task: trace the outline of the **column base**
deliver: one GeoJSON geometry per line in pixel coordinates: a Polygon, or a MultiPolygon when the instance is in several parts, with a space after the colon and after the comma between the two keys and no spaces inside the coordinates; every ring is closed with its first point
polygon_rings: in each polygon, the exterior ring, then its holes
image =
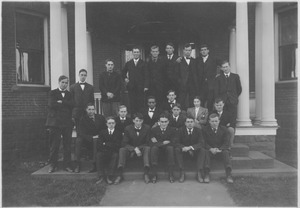
{"type": "Polygon", "coordinates": [[[278,126],[277,120],[276,119],[274,120],[264,120],[266,121],[262,120],[260,122],[260,126],[274,126],[274,127],[278,126]]]}
{"type": "Polygon", "coordinates": [[[250,119],[247,119],[243,120],[237,120],[237,124],[236,125],[237,127],[242,126],[240,127],[252,126],[252,123],[250,119]]]}

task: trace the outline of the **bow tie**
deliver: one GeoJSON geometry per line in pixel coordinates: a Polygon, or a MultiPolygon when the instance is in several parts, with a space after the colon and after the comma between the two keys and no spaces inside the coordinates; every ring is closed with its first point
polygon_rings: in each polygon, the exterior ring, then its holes
{"type": "Polygon", "coordinates": [[[87,83],[80,83],[80,85],[85,85],[87,83]]]}
{"type": "Polygon", "coordinates": [[[192,59],[189,57],[184,57],[187,59],[192,59]]]}
{"type": "Polygon", "coordinates": [[[154,110],[149,110],[149,112],[154,112],[154,110]]]}
{"type": "Polygon", "coordinates": [[[121,121],[125,121],[127,119],[125,118],[120,118],[121,121]]]}
{"type": "Polygon", "coordinates": [[[64,90],[60,91],[61,93],[65,93],[66,91],[67,90],[62,91],[64,90]]]}
{"type": "Polygon", "coordinates": [[[135,128],[136,133],[137,132],[140,132],[141,129],[139,129],[135,128]]]}

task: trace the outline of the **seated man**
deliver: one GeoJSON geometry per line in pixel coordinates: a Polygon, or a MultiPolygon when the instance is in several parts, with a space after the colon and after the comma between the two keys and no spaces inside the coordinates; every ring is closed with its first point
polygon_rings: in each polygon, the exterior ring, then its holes
{"type": "Polygon", "coordinates": [[[176,134],[177,132],[175,128],[168,126],[169,122],[168,115],[164,113],[160,115],[159,122],[159,126],[157,126],[151,129],[150,136],[150,142],[151,148],[150,153],[152,172],[153,170],[153,175],[154,175],[151,182],[156,183],[157,179],[157,174],[158,158],[160,153],[164,153],[166,155],[165,158],[167,158],[167,163],[169,175],[169,180],[172,184],[174,182],[173,169],[175,164],[174,157],[174,147],[176,139],[176,134]]]}
{"type": "Polygon", "coordinates": [[[227,127],[228,131],[229,131],[230,139],[230,147],[232,147],[234,139],[235,134],[235,130],[236,122],[232,114],[231,114],[227,111],[224,110],[224,101],[220,98],[216,98],[215,101],[214,105],[215,109],[212,113],[215,113],[219,115],[220,121],[220,125],[227,127]]]}
{"type": "Polygon", "coordinates": [[[185,126],[185,121],[186,117],[184,113],[181,112],[181,105],[179,103],[175,103],[177,104],[173,105],[172,110],[172,116],[171,114],[170,119],[169,126],[172,127],[176,128],[176,130],[180,129],[181,127],[185,126]]]}
{"type": "Polygon", "coordinates": [[[205,175],[204,182],[209,184],[210,161],[211,157],[218,157],[222,158],[224,166],[226,172],[227,182],[229,183],[233,183],[233,180],[231,174],[232,169],[230,155],[229,142],[229,134],[226,127],[222,126],[219,125],[220,121],[218,115],[213,113],[209,117],[209,125],[205,126],[202,131],[205,143],[205,148],[207,151],[206,153],[205,170],[204,169],[205,175]]]}
{"type": "Polygon", "coordinates": [[[156,106],[156,100],[154,96],[149,96],[147,99],[147,103],[148,107],[141,109],[140,113],[141,112],[142,113],[144,120],[144,122],[142,123],[149,125],[151,128],[156,126],[160,115],[161,114],[161,110],[156,106]]]}
{"type": "Polygon", "coordinates": [[[76,137],[75,148],[75,164],[76,164],[74,172],[79,173],[80,171],[80,163],[81,153],[82,143],[86,146],[87,146],[88,151],[93,159],[93,168],[88,172],[96,172],[96,156],[97,148],[96,144],[99,137],[99,135],[100,131],[107,128],[105,122],[106,124],[105,118],[101,115],[95,114],[95,108],[93,103],[88,103],[86,107],[86,115],[84,115],[81,119],[79,123],[79,129],[80,129],[77,139],[76,137]]]}
{"type": "Polygon", "coordinates": [[[149,178],[149,171],[150,167],[149,160],[149,156],[150,148],[147,143],[148,143],[150,128],[148,125],[143,124],[143,117],[141,113],[137,113],[133,115],[133,123],[125,128],[122,144],[122,146],[119,151],[118,174],[114,184],[119,184],[123,178],[123,169],[126,164],[126,159],[130,156],[132,157],[136,155],[138,157],[143,158],[144,166],[144,177],[145,183],[149,183],[150,179],[149,178]]]}
{"type": "Polygon", "coordinates": [[[125,127],[131,124],[132,124],[132,120],[126,115],[128,114],[127,107],[125,105],[121,105],[120,107],[119,105],[119,110],[118,112],[119,116],[115,118],[116,124],[115,128],[122,132],[123,133],[124,133],[125,127]]]}
{"type": "Polygon", "coordinates": [[[167,112],[171,114],[173,112],[171,111],[173,106],[177,103],[178,103],[176,99],[177,96],[176,95],[174,90],[169,90],[167,96],[167,101],[162,103],[161,108],[164,112],[167,112]]]}
{"type": "Polygon", "coordinates": [[[201,100],[199,96],[195,96],[193,100],[194,107],[190,108],[187,109],[187,115],[193,117],[195,121],[195,127],[198,128],[202,129],[205,124],[206,126],[208,114],[208,109],[206,108],[201,107],[201,100]]]}
{"type": "Polygon", "coordinates": [[[185,127],[180,128],[178,134],[179,141],[176,145],[175,152],[175,154],[180,171],[180,177],[179,182],[184,182],[185,178],[184,168],[183,155],[185,155],[189,157],[196,157],[197,178],[198,182],[203,183],[203,179],[204,175],[203,169],[205,157],[204,140],[202,135],[202,131],[198,128],[194,128],[195,123],[193,118],[191,117],[187,117],[185,121],[185,127]]]}

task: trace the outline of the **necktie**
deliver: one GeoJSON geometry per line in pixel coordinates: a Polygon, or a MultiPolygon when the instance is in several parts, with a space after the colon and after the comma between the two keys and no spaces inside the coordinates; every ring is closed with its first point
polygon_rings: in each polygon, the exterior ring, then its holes
{"type": "Polygon", "coordinates": [[[192,130],[190,129],[188,129],[188,135],[192,135],[192,130]]]}
{"type": "Polygon", "coordinates": [[[228,77],[230,76],[226,75],[225,74],[226,78],[230,78],[228,77]]]}
{"type": "Polygon", "coordinates": [[[171,60],[171,55],[168,55],[168,59],[171,60]]]}
{"type": "Polygon", "coordinates": [[[135,67],[136,65],[137,67],[138,60],[134,60],[135,67]]]}
{"type": "Polygon", "coordinates": [[[109,135],[112,135],[112,131],[110,129],[109,131],[109,135]]]}
{"type": "Polygon", "coordinates": [[[120,118],[121,123],[124,123],[125,122],[125,118],[120,118]]]}
{"type": "Polygon", "coordinates": [[[150,108],[148,114],[151,119],[152,119],[154,112],[154,110],[150,110],[150,108]]]}
{"type": "Polygon", "coordinates": [[[213,132],[216,133],[217,133],[217,129],[215,128],[213,128],[213,132]]]}
{"type": "Polygon", "coordinates": [[[175,103],[171,102],[169,103],[171,108],[173,108],[174,104],[175,103]]]}
{"type": "Polygon", "coordinates": [[[163,135],[165,133],[165,129],[161,129],[163,135]]]}
{"type": "Polygon", "coordinates": [[[61,91],[62,98],[63,97],[65,96],[65,91],[61,91]]]}
{"type": "Polygon", "coordinates": [[[139,135],[140,129],[135,128],[135,130],[137,134],[138,137],[139,135]]]}

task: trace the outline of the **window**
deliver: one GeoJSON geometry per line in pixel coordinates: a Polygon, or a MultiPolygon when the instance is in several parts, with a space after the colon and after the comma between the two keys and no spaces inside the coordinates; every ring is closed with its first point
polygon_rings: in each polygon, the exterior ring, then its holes
{"type": "Polygon", "coordinates": [[[48,71],[47,44],[47,19],[42,16],[18,11],[16,14],[16,60],[17,80],[17,84],[28,84],[45,85],[49,84],[48,75],[47,76],[48,71]]]}
{"type": "Polygon", "coordinates": [[[297,40],[298,36],[297,31],[297,9],[293,9],[283,12],[279,13],[278,17],[279,23],[279,76],[280,80],[288,80],[295,79],[298,77],[297,70],[298,63],[297,56],[298,47],[297,40]]]}

